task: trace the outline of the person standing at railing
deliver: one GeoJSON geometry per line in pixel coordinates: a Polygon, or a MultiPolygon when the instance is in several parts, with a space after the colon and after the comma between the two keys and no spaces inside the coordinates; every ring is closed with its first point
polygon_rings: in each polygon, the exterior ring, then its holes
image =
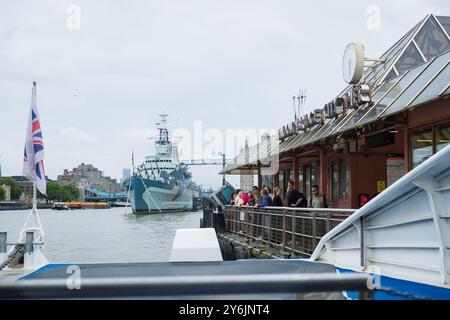
{"type": "Polygon", "coordinates": [[[311,189],[311,195],[308,200],[308,207],[311,208],[327,208],[327,203],[325,195],[319,192],[319,186],[317,185],[313,185],[311,189]]]}
{"type": "Polygon", "coordinates": [[[252,189],[255,199],[255,205],[256,205],[260,204],[261,200],[261,194],[259,188],[256,186],[255,185],[252,189]]]}
{"type": "Polygon", "coordinates": [[[272,199],[273,199],[273,195],[272,191],[270,187],[267,186],[263,189],[267,190],[268,196],[272,199]]]}
{"type": "Polygon", "coordinates": [[[249,206],[255,206],[256,202],[255,204],[255,197],[252,191],[250,191],[248,192],[249,198],[249,206]]]}
{"type": "Polygon", "coordinates": [[[280,190],[278,186],[276,188],[275,186],[273,193],[272,206],[281,207],[283,206],[283,204],[282,200],[280,196],[280,190]]]}
{"type": "Polygon", "coordinates": [[[235,204],[236,192],[234,192],[231,194],[230,205],[234,205],[235,204]]]}
{"type": "Polygon", "coordinates": [[[267,190],[266,189],[262,189],[261,192],[261,201],[259,205],[259,207],[264,207],[271,206],[272,204],[272,200],[268,194],[267,190]]]}
{"type": "Polygon", "coordinates": [[[243,193],[241,196],[242,201],[242,205],[247,206],[249,205],[249,197],[248,193],[243,193]]]}
{"type": "MultiPolygon", "coordinates": [[[[264,236],[267,241],[271,241],[271,234],[272,236],[271,228],[271,216],[270,214],[266,214],[262,216],[262,220],[263,224],[266,228],[264,228],[263,236],[264,236]]],[[[261,201],[259,205],[256,206],[261,208],[268,207],[272,205],[272,200],[268,193],[267,188],[266,190],[265,188],[261,190],[261,201]]]]}
{"type": "Polygon", "coordinates": [[[306,208],[307,206],[307,201],[303,194],[294,188],[294,182],[291,180],[288,181],[288,186],[286,194],[287,207],[301,207],[306,208]]]}
{"type": "Polygon", "coordinates": [[[243,191],[242,190],[238,190],[236,195],[234,205],[236,206],[240,206],[238,207],[242,206],[243,202],[242,195],[243,195],[243,191]]]}

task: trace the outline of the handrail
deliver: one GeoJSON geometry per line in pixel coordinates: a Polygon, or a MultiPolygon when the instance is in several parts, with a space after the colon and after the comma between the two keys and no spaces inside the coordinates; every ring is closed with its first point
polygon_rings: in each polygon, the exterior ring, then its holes
{"type": "Polygon", "coordinates": [[[268,206],[264,207],[252,206],[242,206],[226,205],[226,207],[231,208],[237,208],[242,209],[249,208],[260,209],[283,210],[295,211],[308,212],[319,212],[350,213],[348,212],[353,213],[357,211],[357,209],[353,209],[331,208],[310,208],[288,207],[278,207],[268,206]]]}
{"type": "Polygon", "coordinates": [[[290,252],[294,256],[299,255],[305,257],[309,257],[323,236],[354,213],[356,209],[324,208],[299,208],[277,207],[236,206],[226,205],[224,217],[228,232],[264,243],[277,248],[282,252],[290,252]]]}
{"type": "Polygon", "coordinates": [[[13,282],[0,282],[0,299],[60,298],[139,297],[178,296],[201,295],[229,294],[293,293],[312,292],[325,292],[354,291],[366,292],[370,291],[371,276],[367,274],[351,274],[320,273],[316,274],[270,274],[248,275],[224,275],[137,277],[107,278],[80,278],[79,289],[69,289],[67,279],[36,279],[13,282]]]}

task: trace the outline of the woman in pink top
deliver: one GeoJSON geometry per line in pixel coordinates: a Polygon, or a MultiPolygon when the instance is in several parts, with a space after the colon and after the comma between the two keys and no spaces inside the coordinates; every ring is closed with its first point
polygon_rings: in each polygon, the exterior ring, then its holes
{"type": "Polygon", "coordinates": [[[249,205],[249,197],[248,193],[243,193],[241,197],[243,202],[243,205],[249,205]]]}

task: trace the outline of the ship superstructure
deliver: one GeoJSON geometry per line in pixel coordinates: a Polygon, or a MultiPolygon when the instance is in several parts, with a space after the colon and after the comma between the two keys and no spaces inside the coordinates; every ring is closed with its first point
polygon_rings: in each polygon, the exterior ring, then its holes
{"type": "Polygon", "coordinates": [[[148,213],[170,211],[189,211],[193,209],[193,197],[198,196],[200,189],[192,180],[192,176],[187,166],[179,162],[176,149],[170,140],[169,133],[167,126],[167,114],[160,114],[160,120],[157,124],[158,135],[155,141],[155,154],[152,156],[146,156],[143,163],[136,167],[132,176],[124,182],[125,187],[130,191],[130,199],[132,207],[134,213],[148,213]]]}

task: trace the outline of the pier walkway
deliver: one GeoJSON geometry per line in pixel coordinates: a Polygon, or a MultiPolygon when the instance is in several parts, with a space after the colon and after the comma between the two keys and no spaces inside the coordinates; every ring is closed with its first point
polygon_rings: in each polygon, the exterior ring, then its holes
{"type": "Polygon", "coordinates": [[[310,257],[321,238],[323,236],[338,225],[356,210],[352,209],[333,209],[329,208],[325,209],[301,208],[271,207],[258,208],[256,207],[246,207],[226,206],[224,212],[224,216],[226,227],[226,232],[242,237],[266,244],[272,247],[278,248],[280,252],[288,252],[295,256],[310,257]]]}

